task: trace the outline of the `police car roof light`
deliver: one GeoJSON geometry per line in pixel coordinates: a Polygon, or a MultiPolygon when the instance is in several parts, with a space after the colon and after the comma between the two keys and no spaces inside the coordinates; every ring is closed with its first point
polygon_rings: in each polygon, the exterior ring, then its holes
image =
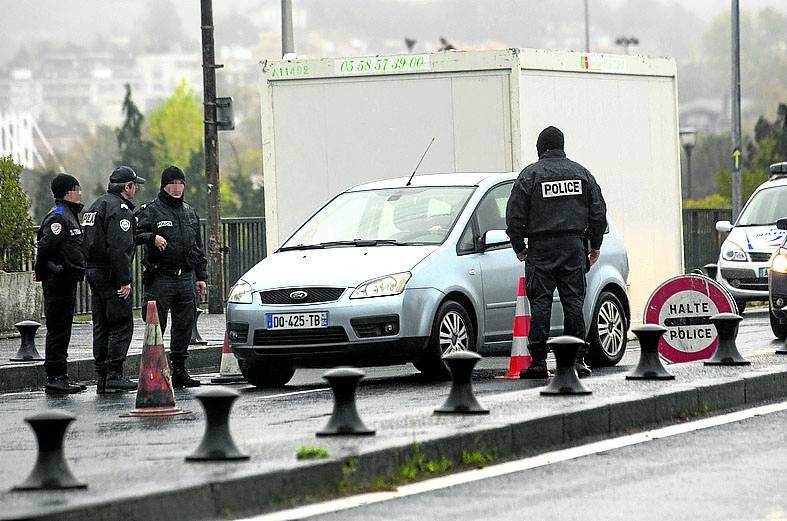
{"type": "Polygon", "coordinates": [[[770,176],[783,175],[787,174],[787,162],[782,162],[778,163],[770,164],[769,170],[770,176]]]}

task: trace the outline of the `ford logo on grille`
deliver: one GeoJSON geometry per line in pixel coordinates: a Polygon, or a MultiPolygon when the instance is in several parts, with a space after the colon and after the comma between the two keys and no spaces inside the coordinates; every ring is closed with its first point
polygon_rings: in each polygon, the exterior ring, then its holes
{"type": "Polygon", "coordinates": [[[305,299],[308,295],[309,294],[305,291],[299,290],[298,291],[294,291],[289,294],[289,297],[294,300],[301,300],[305,299]]]}

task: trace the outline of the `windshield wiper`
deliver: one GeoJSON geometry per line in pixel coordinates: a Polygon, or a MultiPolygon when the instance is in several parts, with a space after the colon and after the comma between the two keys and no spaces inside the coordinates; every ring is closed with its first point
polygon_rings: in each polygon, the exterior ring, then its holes
{"type": "Polygon", "coordinates": [[[324,247],[347,246],[367,247],[381,245],[404,245],[405,243],[390,239],[354,239],[356,240],[334,241],[319,243],[324,247]]]}
{"type": "Polygon", "coordinates": [[[320,244],[309,244],[307,245],[301,244],[297,245],[280,247],[278,251],[300,250],[317,249],[321,249],[325,247],[320,244]]]}

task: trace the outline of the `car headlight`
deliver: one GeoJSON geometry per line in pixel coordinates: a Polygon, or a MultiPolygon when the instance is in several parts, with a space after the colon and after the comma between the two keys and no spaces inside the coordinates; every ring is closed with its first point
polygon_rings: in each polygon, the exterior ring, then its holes
{"type": "Polygon", "coordinates": [[[228,302],[232,303],[247,304],[252,304],[252,288],[250,284],[240,279],[230,290],[228,298],[228,302]]]}
{"type": "Polygon", "coordinates": [[[747,261],[746,255],[743,250],[736,245],[730,244],[725,244],[722,249],[722,259],[729,261],[747,261]]]}
{"type": "Polygon", "coordinates": [[[400,294],[404,289],[411,276],[411,272],[404,272],[381,277],[364,282],[355,289],[349,297],[352,299],[387,296],[400,294]]]}
{"type": "Polygon", "coordinates": [[[787,249],[783,248],[779,248],[771,259],[770,264],[772,270],[779,273],[787,273],[787,249]]]}

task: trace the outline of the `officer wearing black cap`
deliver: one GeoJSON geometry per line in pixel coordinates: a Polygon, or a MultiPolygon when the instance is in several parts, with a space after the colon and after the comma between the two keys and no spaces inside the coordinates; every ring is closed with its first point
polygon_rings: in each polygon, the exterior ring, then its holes
{"type": "MultiPolygon", "coordinates": [[[[553,295],[557,287],[564,313],[564,334],[585,339],[583,308],[586,289],[585,273],[598,258],[606,226],[606,205],[596,180],[582,165],[567,159],[564,149],[564,135],[557,127],[549,126],[539,134],[536,145],[539,161],[523,169],[513,187],[507,206],[506,219],[508,236],[519,260],[525,262],[526,288],[531,308],[531,323],[528,346],[532,356],[531,366],[520,373],[521,378],[548,378],[546,359],[553,295]],[[590,251],[585,248],[585,240],[589,241],[590,251]]],[[[580,377],[590,375],[590,370],[583,361],[588,349],[586,343],[577,356],[576,368],[580,377]]]]}
{"type": "Polygon", "coordinates": [[[85,256],[83,246],[83,232],[78,218],[83,206],[81,202],[81,188],[77,179],[73,176],[61,173],[55,176],[51,183],[51,188],[56,204],[45,217],[37,233],[37,254],[34,268],[35,280],[42,282],[46,320],[45,361],[44,365],[47,377],[44,391],[48,394],[69,394],[81,392],[86,387],[70,381],[67,372],[67,353],[71,335],[73,317],[75,309],[77,283],[83,279],[85,271],[85,256]]]}
{"type": "Polygon", "coordinates": [[[182,170],[175,166],[170,166],[162,171],[160,191],[156,199],[141,207],[137,213],[137,243],[144,245],[144,293],[143,317],[146,317],[147,302],[155,299],[162,331],[166,329],[168,310],[172,312],[172,329],[170,351],[173,387],[179,388],[200,386],[200,382],[190,377],[185,367],[187,352],[196,315],[195,289],[203,297],[207,292],[207,263],[203,248],[198,215],[192,207],[182,200],[185,187],[185,176],[182,170]]]}
{"type": "Polygon", "coordinates": [[[135,252],[135,219],[133,214],[134,206],[131,202],[139,185],[146,181],[127,166],[119,166],[111,173],[106,194],[97,199],[84,214],[82,222],[85,231],[87,248],[87,279],[92,291],[93,339],[93,353],[98,382],[97,393],[102,394],[137,390],[137,384],[123,375],[123,365],[133,336],[133,318],[131,292],[132,272],[131,266],[135,252]]]}

